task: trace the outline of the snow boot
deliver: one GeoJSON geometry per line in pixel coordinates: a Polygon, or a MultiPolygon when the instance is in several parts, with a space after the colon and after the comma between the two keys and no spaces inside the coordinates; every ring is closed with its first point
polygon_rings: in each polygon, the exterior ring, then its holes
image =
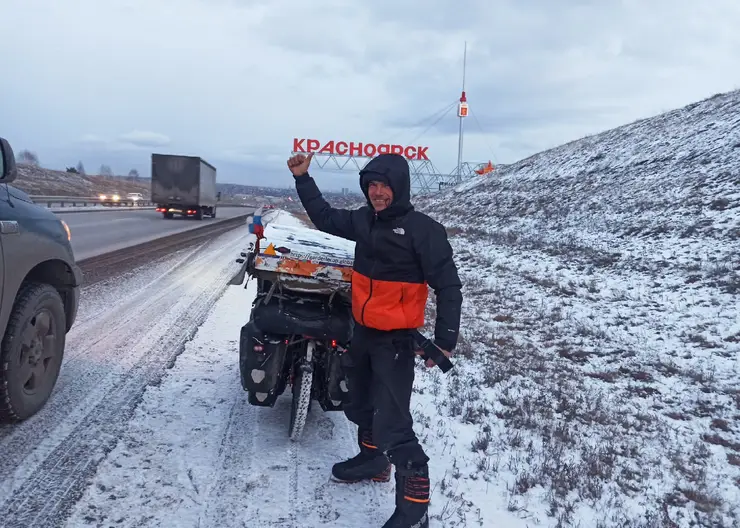
{"type": "Polygon", "coordinates": [[[417,468],[396,468],[396,509],[382,528],[429,528],[428,506],[430,499],[430,485],[427,465],[417,468]]]}
{"type": "Polygon", "coordinates": [[[345,461],[335,464],[332,468],[332,477],[334,481],[345,483],[354,483],[366,480],[371,480],[375,482],[389,482],[391,474],[391,463],[383,452],[379,450],[373,442],[371,431],[358,431],[358,443],[361,451],[355,456],[345,461]]]}

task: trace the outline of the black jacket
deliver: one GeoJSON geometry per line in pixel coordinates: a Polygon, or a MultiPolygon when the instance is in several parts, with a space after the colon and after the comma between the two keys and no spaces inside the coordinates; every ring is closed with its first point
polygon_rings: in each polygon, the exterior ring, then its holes
{"type": "Polygon", "coordinates": [[[462,304],[461,284],[445,228],[427,215],[414,210],[410,200],[410,179],[408,163],[401,155],[385,154],[372,159],[360,173],[360,186],[369,203],[357,210],[334,209],[323,197],[314,180],[308,173],[295,177],[297,192],[310,219],[319,230],[356,242],[352,286],[353,315],[359,324],[382,330],[423,327],[428,284],[435,291],[437,310],[435,333],[435,343],[444,350],[452,351],[457,344],[462,304]],[[394,195],[392,205],[376,214],[367,196],[368,183],[373,180],[383,180],[390,186],[394,195]]]}

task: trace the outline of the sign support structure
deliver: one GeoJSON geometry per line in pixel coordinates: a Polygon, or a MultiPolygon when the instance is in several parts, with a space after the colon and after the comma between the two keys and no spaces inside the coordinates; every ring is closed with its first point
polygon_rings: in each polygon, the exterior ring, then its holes
{"type": "MultiPolygon", "coordinates": [[[[440,191],[446,185],[452,184],[450,176],[439,172],[430,160],[422,160],[408,159],[411,180],[411,192],[413,196],[440,191]]],[[[371,157],[359,156],[339,156],[335,154],[326,154],[314,153],[312,163],[322,170],[333,172],[343,172],[352,171],[357,173],[370,161],[371,157]]],[[[292,155],[299,154],[303,152],[293,152],[292,155]]]]}
{"type": "MultiPolygon", "coordinates": [[[[459,122],[457,167],[449,174],[442,174],[427,156],[428,147],[348,142],[331,140],[322,145],[317,139],[302,139],[294,138],[291,155],[313,153],[313,162],[319,169],[334,172],[360,171],[374,157],[379,154],[392,153],[403,155],[408,160],[411,179],[411,192],[414,196],[438,192],[449,186],[453,186],[482,174],[490,172],[494,167],[490,164],[463,162],[464,128],[464,119],[469,116],[469,107],[465,90],[467,54],[467,42],[465,42],[463,61],[462,84],[461,96],[457,105],[459,122]]],[[[447,107],[446,114],[453,108],[454,102],[447,107]]]]}
{"type": "Polygon", "coordinates": [[[294,138],[291,155],[313,153],[313,164],[320,169],[333,172],[360,171],[376,154],[391,153],[396,153],[404,156],[408,161],[411,180],[411,195],[417,195],[437,192],[442,189],[444,185],[452,184],[450,175],[440,173],[426,154],[427,147],[420,147],[383,144],[377,145],[370,143],[353,143],[329,141],[320,146],[320,141],[313,139],[306,140],[294,138]]]}

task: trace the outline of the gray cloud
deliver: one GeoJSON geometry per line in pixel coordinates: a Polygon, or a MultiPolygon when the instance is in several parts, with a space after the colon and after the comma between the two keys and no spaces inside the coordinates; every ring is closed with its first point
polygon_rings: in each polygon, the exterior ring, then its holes
{"type": "MultiPolygon", "coordinates": [[[[33,149],[45,164],[69,165],[81,158],[90,168],[106,162],[120,172],[133,167],[146,174],[151,150],[197,154],[219,165],[221,177],[248,184],[268,178],[292,184],[284,168],[294,137],[374,142],[414,142],[428,146],[438,170],[451,171],[457,159],[457,121],[452,113],[424,132],[429,122],[415,124],[459,98],[463,41],[469,42],[467,90],[473,116],[466,121],[465,158],[470,161],[512,162],[540,150],[740,86],[737,58],[740,54],[740,1],[722,0],[701,3],[684,0],[493,0],[415,3],[378,0],[374,2],[267,0],[112,0],[106,3],[95,0],[3,0],[3,17],[20,22],[4,26],[4,70],[13,74],[0,99],[3,133],[19,148],[33,149]]],[[[325,185],[355,184],[356,173],[320,173],[325,185]]]]}
{"type": "Polygon", "coordinates": [[[171,141],[169,137],[163,134],[156,133],[156,132],[136,130],[134,131],[119,135],[118,140],[123,143],[132,145],[136,147],[161,147],[169,145],[171,141]]]}

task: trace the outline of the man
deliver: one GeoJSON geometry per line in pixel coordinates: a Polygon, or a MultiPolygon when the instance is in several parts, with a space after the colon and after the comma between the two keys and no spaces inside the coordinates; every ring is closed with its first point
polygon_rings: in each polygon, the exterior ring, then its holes
{"type": "MultiPolygon", "coordinates": [[[[410,179],[408,162],[401,155],[385,154],[372,159],[360,173],[360,185],[369,205],[356,210],[334,209],[323,197],[308,170],[313,154],[292,156],[287,163],[295,179],[297,192],[310,219],[319,230],[356,242],[352,286],[352,306],[355,328],[349,352],[351,363],[346,369],[350,399],[345,408],[346,416],[358,426],[359,455],[334,465],[332,473],[335,480],[346,482],[369,480],[384,482],[390,481],[391,463],[396,467],[396,509],[383,528],[428,528],[428,507],[430,492],[428,458],[414,433],[410,405],[417,349],[408,330],[423,327],[429,285],[435,290],[437,311],[434,343],[449,357],[457,342],[462,299],[461,284],[444,226],[415,210],[410,201],[410,179]]],[[[428,359],[427,367],[435,364],[428,359]]]]}

